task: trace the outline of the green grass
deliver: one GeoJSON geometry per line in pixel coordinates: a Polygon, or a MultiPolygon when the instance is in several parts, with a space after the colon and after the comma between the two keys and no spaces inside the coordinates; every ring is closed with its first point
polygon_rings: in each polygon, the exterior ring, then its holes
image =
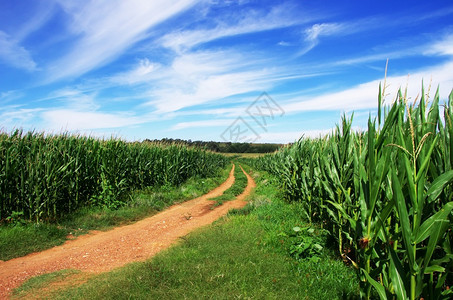
{"type": "Polygon", "coordinates": [[[92,208],[82,209],[63,220],[53,224],[42,223],[36,224],[20,220],[13,224],[0,226],[0,260],[7,260],[34,252],[44,250],[63,243],[69,234],[75,236],[86,233],[90,230],[106,230],[116,226],[131,223],[156,213],[173,204],[201,196],[219,185],[227,178],[231,166],[219,172],[217,176],[206,178],[195,177],[190,179],[185,183],[179,186],[168,186],[156,187],[141,191],[136,191],[131,194],[127,205],[115,210],[104,208],[92,208]]]}
{"type": "Polygon", "coordinates": [[[66,270],[62,270],[51,273],[45,274],[31,278],[28,281],[18,288],[14,290],[13,297],[11,298],[25,298],[31,296],[35,290],[41,290],[45,288],[51,284],[55,282],[59,282],[63,281],[72,275],[81,273],[77,270],[70,269],[66,270]]]}
{"type": "Polygon", "coordinates": [[[225,201],[233,200],[239,195],[243,192],[246,187],[248,182],[246,176],[243,172],[240,166],[241,165],[236,164],[235,170],[234,174],[235,178],[234,184],[228,189],[220,196],[212,198],[209,199],[217,201],[217,205],[214,206],[216,206],[220,205],[225,201]]]}
{"type": "Polygon", "coordinates": [[[8,260],[17,257],[23,256],[29,253],[44,250],[63,243],[66,239],[66,236],[69,232],[64,228],[60,228],[56,225],[44,224],[28,224],[30,225],[6,226],[0,227],[0,260],[8,260]]]}
{"type": "Polygon", "coordinates": [[[322,256],[322,260],[316,263],[309,260],[296,260],[288,254],[285,238],[280,234],[296,226],[304,226],[297,204],[287,204],[282,200],[274,178],[263,176],[258,181],[258,186],[248,205],[240,210],[235,210],[226,217],[183,238],[181,243],[162,252],[152,259],[144,263],[134,263],[115,271],[94,277],[82,286],[60,290],[51,298],[68,299],[235,299],[348,299],[358,298],[358,282],[354,272],[340,261],[331,258],[330,251],[326,249],[322,256]]]}
{"type": "Polygon", "coordinates": [[[241,158],[239,157],[246,158],[254,158],[263,156],[269,153],[220,153],[223,155],[232,158],[241,158]]]}

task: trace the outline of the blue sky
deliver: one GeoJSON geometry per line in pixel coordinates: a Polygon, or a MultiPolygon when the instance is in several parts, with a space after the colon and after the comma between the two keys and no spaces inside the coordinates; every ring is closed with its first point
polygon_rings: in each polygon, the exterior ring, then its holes
{"type": "Polygon", "coordinates": [[[0,5],[0,130],[9,132],[17,128],[55,133],[71,132],[102,137],[114,136],[129,140],[172,138],[223,141],[291,142],[303,135],[314,136],[331,131],[342,115],[354,113],[354,128],[365,128],[369,114],[374,114],[377,106],[378,83],[384,79],[386,60],[390,59],[387,76],[387,104],[393,100],[399,87],[407,88],[409,99],[414,100],[420,93],[422,80],[432,96],[438,85],[444,101],[453,87],[453,3],[448,1],[273,1],[113,0],[82,1],[72,0],[1,0],[0,5]]]}

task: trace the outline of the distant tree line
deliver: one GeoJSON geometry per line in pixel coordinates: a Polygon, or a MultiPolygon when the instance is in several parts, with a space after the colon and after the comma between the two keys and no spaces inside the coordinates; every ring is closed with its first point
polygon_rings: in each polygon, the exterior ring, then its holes
{"type": "Polygon", "coordinates": [[[239,143],[225,142],[203,141],[197,141],[177,139],[168,138],[156,139],[153,140],[147,139],[142,142],[154,143],[167,144],[169,145],[174,144],[180,144],[190,146],[200,147],[211,151],[223,153],[270,153],[275,151],[284,145],[282,144],[258,143],[239,143]]]}

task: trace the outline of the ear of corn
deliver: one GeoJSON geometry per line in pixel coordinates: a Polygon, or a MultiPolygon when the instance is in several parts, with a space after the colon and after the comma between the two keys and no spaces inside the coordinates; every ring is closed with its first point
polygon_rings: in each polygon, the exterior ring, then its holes
{"type": "Polygon", "coordinates": [[[178,185],[194,175],[213,176],[217,169],[226,165],[227,159],[223,156],[198,149],[179,145],[163,146],[147,143],[131,143],[116,139],[102,140],[88,137],[65,134],[57,136],[47,136],[42,133],[29,132],[24,134],[20,129],[9,134],[0,132],[0,220],[7,218],[14,212],[23,212],[25,217],[38,221],[43,220],[55,219],[84,206],[102,203],[115,208],[122,194],[133,189],[139,189],[149,186],[169,184],[178,185]]]}
{"type": "Polygon", "coordinates": [[[275,174],[281,178],[287,200],[302,202],[309,222],[320,222],[336,239],[341,257],[356,267],[361,283],[361,296],[370,299],[373,288],[381,299],[393,298],[402,299],[445,299],[452,296],[453,272],[452,234],[453,204],[453,90],[443,108],[440,104],[438,89],[430,104],[423,90],[419,103],[408,103],[406,96],[400,91],[392,106],[384,106],[380,86],[377,122],[370,116],[367,132],[355,132],[351,130],[352,119],[343,118],[340,125],[328,137],[315,139],[303,138],[294,144],[272,155],[265,156],[248,163],[275,174]]]}

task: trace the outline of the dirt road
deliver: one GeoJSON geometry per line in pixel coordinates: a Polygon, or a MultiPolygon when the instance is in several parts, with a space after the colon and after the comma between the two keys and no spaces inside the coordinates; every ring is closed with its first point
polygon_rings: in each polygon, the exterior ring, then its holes
{"type": "Polygon", "coordinates": [[[222,195],[234,182],[234,164],[227,180],[214,190],[200,197],[171,207],[160,213],[137,222],[133,224],[119,227],[103,232],[97,231],[66,242],[62,245],[37,253],[32,254],[0,263],[0,299],[7,299],[12,290],[30,277],[64,269],[76,269],[86,272],[105,272],[132,262],[145,260],[178,241],[179,238],[198,228],[211,223],[227,213],[232,208],[238,208],[247,204],[244,200],[255,186],[253,179],[246,173],[248,181],[247,186],[243,193],[234,200],[226,202],[222,205],[212,209],[214,202],[208,199],[222,195]]]}

